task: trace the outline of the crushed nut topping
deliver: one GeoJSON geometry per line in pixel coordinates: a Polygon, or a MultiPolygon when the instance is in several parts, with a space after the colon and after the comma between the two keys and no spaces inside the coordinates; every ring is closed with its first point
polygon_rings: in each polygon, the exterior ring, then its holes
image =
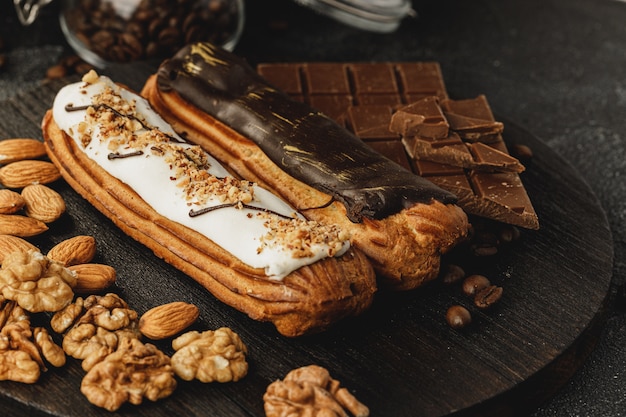
{"type": "MultiPolygon", "coordinates": [[[[138,150],[149,147],[153,155],[164,157],[172,172],[171,179],[184,190],[186,200],[198,205],[205,204],[209,199],[217,197],[221,203],[240,203],[247,204],[254,199],[252,183],[232,177],[219,178],[209,173],[210,164],[206,154],[199,146],[182,146],[169,135],[159,129],[148,126],[143,116],[137,112],[136,102],[126,100],[108,86],[103,92],[94,96],[92,104],[86,108],[86,121],[80,124],[78,128],[83,146],[89,145],[95,134],[99,132],[101,141],[107,142],[107,148],[115,156],[139,156],[138,150]]],[[[76,110],[83,108],[72,108],[76,110]]]]}
{"type": "Polygon", "coordinates": [[[332,379],[325,368],[315,365],[311,365],[293,370],[281,381],[276,381],[269,385],[263,398],[266,417],[294,417],[317,416],[346,416],[365,417],[369,416],[369,409],[355,398],[346,388],[340,387],[339,381],[332,379]]]}
{"type": "Polygon", "coordinates": [[[248,366],[246,359],[247,348],[238,335],[228,328],[224,327],[213,331],[208,330],[203,332],[191,331],[180,336],[172,341],[172,346],[176,351],[171,359],[173,370],[181,379],[189,381],[195,378],[202,382],[211,382],[215,381],[222,382],[238,381],[247,374],[248,366]]]}
{"type": "Polygon", "coordinates": [[[303,219],[290,219],[282,218],[263,212],[256,215],[265,219],[265,227],[269,230],[261,239],[261,246],[256,250],[260,253],[265,247],[269,247],[275,245],[280,245],[291,251],[296,258],[302,258],[314,255],[312,248],[316,245],[326,244],[329,247],[327,256],[332,257],[341,251],[345,242],[350,238],[349,233],[341,229],[335,225],[323,225],[314,221],[303,219]]]}
{"type": "MultiPolygon", "coordinates": [[[[146,158],[150,155],[162,157],[170,170],[170,178],[182,190],[188,206],[193,206],[188,215],[193,217],[218,209],[229,207],[257,210],[269,231],[261,238],[257,253],[261,253],[265,248],[283,248],[295,258],[307,258],[315,255],[321,245],[329,245],[327,256],[340,254],[350,236],[336,226],[323,225],[316,222],[297,218],[295,213],[288,217],[279,214],[251,204],[255,200],[254,183],[231,176],[217,177],[209,172],[210,166],[209,158],[201,147],[187,144],[182,145],[178,140],[157,128],[148,127],[145,117],[138,113],[136,101],[125,99],[111,87],[105,87],[101,93],[94,95],[91,105],[84,108],[73,108],[86,110],[86,120],[78,126],[82,144],[86,147],[97,133],[110,151],[111,159],[125,158],[142,155],[146,158]]],[[[97,82],[97,74],[89,73],[83,79],[87,84],[97,82]]],[[[70,111],[71,104],[65,107],[70,111]]]]}

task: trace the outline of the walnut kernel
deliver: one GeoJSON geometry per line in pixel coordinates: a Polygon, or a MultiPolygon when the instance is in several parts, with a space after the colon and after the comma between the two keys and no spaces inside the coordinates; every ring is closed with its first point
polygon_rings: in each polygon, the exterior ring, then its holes
{"type": "Polygon", "coordinates": [[[172,357],[172,366],[177,376],[184,380],[198,379],[202,382],[223,382],[238,381],[247,374],[248,366],[246,359],[247,348],[236,333],[228,328],[224,327],[213,331],[209,330],[204,332],[190,331],[173,340],[172,345],[176,351],[172,357]]]}
{"type": "Polygon", "coordinates": [[[74,294],[72,288],[76,283],[76,277],[60,263],[52,261],[39,252],[33,251],[27,252],[17,251],[5,256],[0,271],[0,288],[2,288],[2,296],[9,300],[15,300],[21,307],[30,312],[55,312],[63,308],[72,301],[74,294]]]}
{"type": "Polygon", "coordinates": [[[263,398],[266,417],[302,417],[316,415],[341,416],[347,416],[349,411],[355,417],[369,417],[369,408],[358,401],[346,388],[340,387],[339,381],[332,379],[329,373],[325,368],[315,365],[310,365],[293,370],[282,380],[277,380],[269,385],[263,398]]]}
{"type": "Polygon", "coordinates": [[[144,344],[138,339],[131,337],[121,339],[116,351],[108,355],[100,362],[94,365],[87,373],[81,382],[81,391],[92,404],[114,412],[126,402],[136,405],[141,404],[144,398],[155,401],[168,396],[175,390],[177,383],[174,373],[170,364],[170,358],[151,344],[144,344]]]}

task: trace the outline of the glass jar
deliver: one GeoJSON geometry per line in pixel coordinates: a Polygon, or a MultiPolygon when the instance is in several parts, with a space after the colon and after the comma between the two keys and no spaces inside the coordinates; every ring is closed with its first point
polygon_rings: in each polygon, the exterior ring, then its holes
{"type": "Polygon", "coordinates": [[[141,60],[162,59],[171,56],[187,43],[198,41],[207,41],[232,51],[240,38],[244,24],[244,0],[63,0],[60,18],[61,27],[69,44],[82,59],[99,68],[103,68],[112,63],[121,63],[141,60]]]}
{"type": "Polygon", "coordinates": [[[41,9],[53,0],[13,0],[13,1],[18,18],[21,24],[25,26],[29,26],[36,20],[41,9]]]}
{"type": "Polygon", "coordinates": [[[415,12],[412,8],[411,0],[295,0],[297,2],[350,26],[369,31],[383,33],[389,33],[395,31],[405,17],[415,17],[415,12]]]}

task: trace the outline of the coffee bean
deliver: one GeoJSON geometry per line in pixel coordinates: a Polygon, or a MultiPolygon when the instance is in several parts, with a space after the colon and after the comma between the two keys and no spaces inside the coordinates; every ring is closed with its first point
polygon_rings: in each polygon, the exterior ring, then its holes
{"type": "Polygon", "coordinates": [[[0,70],[4,69],[7,63],[7,55],[3,53],[0,53],[0,70]]]}
{"type": "Polygon", "coordinates": [[[61,64],[58,64],[48,68],[46,72],[46,78],[49,79],[59,79],[64,77],[67,75],[68,71],[67,67],[61,64]]]}
{"type": "Polygon", "coordinates": [[[116,40],[114,35],[111,31],[102,29],[104,30],[99,30],[92,35],[89,42],[93,45],[97,45],[99,48],[106,49],[110,47],[116,43],[116,40]]]}
{"type": "Polygon", "coordinates": [[[472,319],[471,315],[468,309],[460,305],[454,305],[447,309],[446,316],[446,320],[450,327],[456,329],[460,329],[465,327],[471,323],[472,319]]]}
{"type": "Polygon", "coordinates": [[[84,62],[81,61],[74,66],[74,72],[80,75],[84,75],[85,74],[94,68],[90,63],[84,62]]]}
{"type": "Polygon", "coordinates": [[[516,144],[512,146],[513,155],[516,157],[521,161],[523,162],[527,162],[531,160],[533,156],[533,152],[531,148],[529,146],[521,144],[516,144]]]}
{"type": "Polygon", "coordinates": [[[472,250],[474,255],[478,257],[492,256],[498,253],[498,247],[494,245],[488,244],[486,244],[482,243],[484,244],[478,244],[472,245],[472,250]]]}
{"type": "Polygon", "coordinates": [[[128,55],[128,60],[132,61],[138,59],[142,56],[143,52],[143,47],[141,43],[138,38],[131,33],[122,33],[119,37],[119,42],[123,47],[128,55]]]}
{"type": "Polygon", "coordinates": [[[474,274],[469,276],[465,278],[462,284],[462,290],[465,295],[470,296],[474,296],[481,291],[491,285],[490,281],[487,277],[478,274],[474,274]]]}
{"type": "Polygon", "coordinates": [[[190,0],[147,0],[139,3],[129,19],[125,19],[118,15],[108,2],[93,0],[78,0],[75,7],[67,11],[65,16],[68,26],[74,33],[77,39],[105,60],[122,62],[150,57],[166,57],[179,49],[188,42],[205,41],[222,44],[233,35],[239,23],[239,11],[234,9],[230,0],[212,0],[208,1],[190,0]]]}
{"type": "Polygon", "coordinates": [[[494,304],[499,301],[502,296],[503,292],[503,288],[493,285],[491,285],[478,291],[474,299],[474,304],[479,308],[484,309],[488,308],[494,304]]]}
{"type": "Polygon", "coordinates": [[[504,225],[500,231],[500,241],[504,243],[510,243],[515,241],[519,239],[521,234],[519,229],[515,226],[511,225],[504,225]]]}
{"type": "Polygon", "coordinates": [[[465,277],[465,271],[460,266],[452,264],[447,264],[442,270],[442,274],[441,278],[443,283],[447,285],[450,285],[458,282],[465,277]]]}
{"type": "Polygon", "coordinates": [[[175,48],[180,45],[182,40],[180,31],[174,27],[167,27],[160,31],[157,37],[158,42],[164,47],[170,49],[175,48]]]}

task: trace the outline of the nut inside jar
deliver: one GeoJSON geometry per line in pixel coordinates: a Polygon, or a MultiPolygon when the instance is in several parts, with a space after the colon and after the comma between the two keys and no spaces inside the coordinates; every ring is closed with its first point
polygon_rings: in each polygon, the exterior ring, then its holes
{"type": "Polygon", "coordinates": [[[61,25],[68,42],[83,59],[93,65],[104,69],[109,63],[122,63],[150,59],[162,59],[172,55],[188,42],[207,41],[229,50],[233,50],[243,30],[244,11],[243,0],[65,0],[60,17],[61,25]]]}

